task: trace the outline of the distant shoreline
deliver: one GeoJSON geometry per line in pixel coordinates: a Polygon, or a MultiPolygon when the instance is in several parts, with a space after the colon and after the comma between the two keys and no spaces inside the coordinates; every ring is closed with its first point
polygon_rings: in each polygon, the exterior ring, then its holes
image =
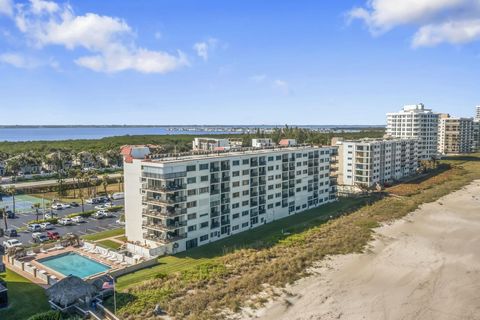
{"type": "MultiPolygon", "coordinates": [[[[0,129],[13,129],[17,128],[21,129],[30,128],[172,128],[176,129],[195,128],[235,128],[282,128],[286,125],[117,125],[112,125],[0,125],[0,129]]],[[[326,128],[332,129],[339,128],[343,129],[376,128],[385,128],[385,125],[288,125],[289,127],[310,128],[326,128]]]]}

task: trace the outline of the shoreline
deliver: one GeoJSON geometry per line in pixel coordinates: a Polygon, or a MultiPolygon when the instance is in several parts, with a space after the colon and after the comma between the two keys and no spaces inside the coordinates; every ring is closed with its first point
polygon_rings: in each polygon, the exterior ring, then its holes
{"type": "Polygon", "coordinates": [[[319,262],[317,267],[310,269],[312,275],[302,279],[284,289],[280,297],[269,301],[264,307],[257,310],[246,308],[234,318],[243,320],[260,319],[265,320],[350,319],[474,319],[480,313],[480,304],[476,295],[480,286],[480,239],[480,179],[433,202],[421,205],[420,208],[393,222],[375,229],[374,239],[367,246],[365,253],[331,256],[319,262]]]}

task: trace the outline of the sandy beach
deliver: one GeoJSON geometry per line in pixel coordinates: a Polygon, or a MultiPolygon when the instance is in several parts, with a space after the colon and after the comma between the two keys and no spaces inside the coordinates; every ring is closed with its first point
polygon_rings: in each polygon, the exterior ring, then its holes
{"type": "Polygon", "coordinates": [[[375,240],[371,242],[366,253],[332,257],[321,262],[312,276],[301,280],[285,289],[291,294],[282,296],[259,310],[246,310],[242,315],[244,319],[282,320],[343,319],[355,320],[396,319],[409,320],[416,319],[429,320],[480,319],[480,181],[476,181],[470,185],[435,202],[427,204],[402,219],[376,229],[375,240]]]}

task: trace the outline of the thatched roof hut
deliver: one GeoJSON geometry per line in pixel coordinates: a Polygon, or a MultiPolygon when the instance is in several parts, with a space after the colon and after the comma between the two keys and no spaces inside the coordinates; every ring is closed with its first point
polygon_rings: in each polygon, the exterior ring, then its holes
{"type": "Polygon", "coordinates": [[[52,302],[59,306],[63,307],[63,308],[74,304],[80,299],[93,298],[97,293],[96,288],[92,285],[84,281],[80,278],[76,276],[71,275],[56,283],[46,290],[47,295],[52,302]]]}

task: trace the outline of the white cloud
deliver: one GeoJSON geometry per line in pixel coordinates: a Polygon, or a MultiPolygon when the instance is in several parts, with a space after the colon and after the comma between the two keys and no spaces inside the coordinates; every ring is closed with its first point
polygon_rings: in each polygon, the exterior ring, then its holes
{"type": "Polygon", "coordinates": [[[34,68],[38,66],[38,62],[35,60],[22,54],[18,53],[4,53],[0,55],[0,62],[2,63],[11,65],[18,68],[22,68],[29,69],[34,68]]]}
{"type": "Polygon", "coordinates": [[[283,94],[287,95],[290,94],[290,90],[289,85],[286,81],[277,79],[273,81],[273,88],[279,91],[283,94]]]}
{"type": "Polygon", "coordinates": [[[58,45],[70,50],[80,48],[85,49],[91,53],[74,59],[76,64],[98,72],[106,72],[110,73],[128,70],[132,70],[144,73],[166,73],[188,65],[188,58],[180,51],[174,54],[142,48],[136,45],[135,36],[130,26],[123,20],[118,18],[90,13],[83,15],[76,15],[70,5],[64,5],[61,9],[56,3],[43,0],[31,0],[29,5],[17,5],[17,13],[14,18],[18,29],[38,48],[50,45],[58,45]]]}
{"type": "Polygon", "coordinates": [[[480,17],[480,0],[368,0],[365,6],[354,8],[347,13],[347,17],[350,22],[354,20],[360,20],[365,23],[373,35],[379,35],[399,26],[410,25],[418,28],[411,45],[415,47],[428,45],[430,46],[445,42],[455,44],[473,41],[479,38],[477,29],[478,21],[480,17]]]}
{"type": "Polygon", "coordinates": [[[198,42],[193,45],[193,49],[196,51],[197,55],[203,59],[205,61],[207,61],[209,56],[209,52],[212,52],[216,48],[218,41],[218,40],[214,38],[210,38],[206,41],[200,42],[198,42]]]}
{"type": "Polygon", "coordinates": [[[12,0],[0,0],[0,15],[4,15],[11,16],[13,15],[13,5],[12,0]]]}
{"type": "Polygon", "coordinates": [[[455,22],[448,22],[440,24],[436,24],[423,26],[418,30],[414,36],[412,43],[412,47],[428,46],[432,46],[443,43],[461,44],[471,42],[480,38],[480,19],[475,20],[471,20],[455,22]]]}

